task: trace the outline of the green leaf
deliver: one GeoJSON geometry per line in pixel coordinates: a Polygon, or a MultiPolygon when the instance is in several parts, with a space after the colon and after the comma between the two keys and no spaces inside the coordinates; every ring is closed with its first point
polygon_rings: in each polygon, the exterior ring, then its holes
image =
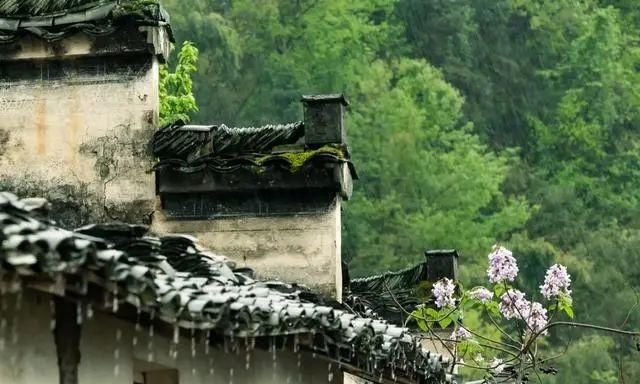
{"type": "Polygon", "coordinates": [[[430,328],[429,323],[420,318],[419,318],[417,319],[416,319],[418,326],[421,330],[425,332],[429,331],[430,328]]]}
{"type": "Polygon", "coordinates": [[[466,300],[462,302],[461,305],[463,309],[467,309],[483,304],[479,301],[477,300],[466,300]]]}
{"type": "Polygon", "coordinates": [[[459,354],[463,356],[466,355],[474,355],[478,353],[482,353],[483,349],[476,340],[472,339],[468,339],[468,340],[461,341],[458,345],[458,350],[459,354]]]}
{"type": "Polygon", "coordinates": [[[566,315],[572,319],[573,319],[575,315],[573,310],[572,307],[568,306],[569,307],[562,308],[566,315]]]}
{"type": "Polygon", "coordinates": [[[495,296],[499,298],[500,297],[505,293],[506,293],[506,289],[504,285],[502,284],[496,284],[494,287],[494,292],[495,296]]]}
{"type": "Polygon", "coordinates": [[[189,113],[198,111],[198,107],[193,92],[193,87],[192,74],[196,72],[199,52],[193,43],[185,41],[178,55],[178,62],[173,73],[169,71],[166,66],[161,66],[160,71],[159,91],[160,99],[160,117],[161,125],[165,125],[171,123],[181,120],[187,123],[190,119],[189,113]]]}
{"type": "Polygon", "coordinates": [[[451,317],[447,317],[443,319],[442,319],[438,322],[439,326],[443,329],[448,327],[448,326],[452,324],[453,320],[451,317]]]}
{"type": "Polygon", "coordinates": [[[440,317],[444,317],[447,316],[453,321],[458,321],[460,318],[461,313],[457,310],[453,310],[450,308],[443,308],[440,312],[440,317]]]}
{"type": "Polygon", "coordinates": [[[486,301],[484,305],[487,311],[488,312],[492,315],[496,316],[500,316],[499,305],[497,302],[493,301],[486,301]]]}
{"type": "Polygon", "coordinates": [[[557,308],[571,318],[574,318],[575,315],[572,307],[573,301],[571,297],[568,295],[562,294],[558,297],[557,308]]]}
{"type": "Polygon", "coordinates": [[[424,316],[432,319],[438,319],[441,317],[439,312],[433,308],[427,308],[422,312],[427,316],[424,316]]]}
{"type": "Polygon", "coordinates": [[[562,307],[567,306],[571,307],[573,303],[571,296],[565,294],[561,294],[558,298],[559,305],[562,307]]]}

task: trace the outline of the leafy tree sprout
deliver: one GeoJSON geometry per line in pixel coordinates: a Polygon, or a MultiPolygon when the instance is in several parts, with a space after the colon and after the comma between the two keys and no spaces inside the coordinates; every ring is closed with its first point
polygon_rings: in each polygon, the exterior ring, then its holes
{"type": "Polygon", "coordinates": [[[190,121],[190,117],[189,113],[198,111],[198,107],[193,92],[193,84],[192,75],[197,71],[197,67],[199,52],[195,45],[189,41],[185,41],[177,57],[177,63],[173,72],[170,72],[168,66],[164,65],[160,68],[160,85],[159,89],[160,99],[160,124],[165,125],[173,123],[179,120],[186,122],[190,121]]]}

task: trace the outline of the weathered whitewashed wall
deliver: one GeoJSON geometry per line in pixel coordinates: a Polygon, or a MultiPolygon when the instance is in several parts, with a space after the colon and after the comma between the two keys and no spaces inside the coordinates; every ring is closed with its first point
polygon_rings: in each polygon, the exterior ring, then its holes
{"type": "Polygon", "coordinates": [[[230,257],[240,266],[254,269],[259,278],[274,279],[302,284],[340,300],[342,295],[341,254],[341,203],[339,197],[335,204],[325,213],[286,216],[222,218],[193,221],[168,219],[158,207],[153,217],[152,230],[159,233],[182,233],[196,236],[201,244],[217,253],[230,257]]]}
{"type": "MultiPolygon", "coordinates": [[[[192,354],[190,338],[181,337],[177,359],[170,356],[170,339],[157,334],[150,339],[145,328],[137,332],[134,325],[117,319],[108,313],[96,312],[94,317],[83,321],[79,375],[79,384],[133,384],[135,368],[148,369],[158,367],[178,369],[179,384],[203,384],[220,383],[311,384],[342,383],[342,377],[335,364],[331,365],[306,353],[297,354],[287,350],[277,350],[275,361],[271,352],[256,350],[250,353],[248,369],[246,352],[225,353],[222,348],[211,349],[207,356],[202,344],[197,345],[195,358],[192,354]],[[148,363],[151,351],[152,362],[148,363]]],[[[0,300],[9,300],[0,315],[0,321],[6,320],[6,326],[0,330],[0,383],[25,384],[58,384],[58,374],[55,347],[51,330],[51,314],[48,295],[39,293],[24,293],[20,310],[15,309],[15,296],[0,296],[0,300]]]]}
{"type": "Polygon", "coordinates": [[[153,161],[146,148],[158,121],[159,96],[158,92],[159,74],[157,57],[148,52],[131,55],[92,56],[90,42],[80,34],[56,44],[57,56],[51,52],[52,46],[27,40],[15,57],[2,58],[3,71],[0,75],[0,187],[13,190],[23,195],[43,195],[64,203],[54,213],[63,225],[72,226],[88,221],[124,220],[138,222],[148,220],[154,201],[153,176],[149,171],[153,161]]]}

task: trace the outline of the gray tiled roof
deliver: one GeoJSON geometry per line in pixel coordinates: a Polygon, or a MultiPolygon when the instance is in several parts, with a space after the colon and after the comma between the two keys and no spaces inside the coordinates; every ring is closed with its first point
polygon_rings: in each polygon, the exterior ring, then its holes
{"type": "Polygon", "coordinates": [[[153,142],[154,154],[162,159],[171,158],[177,159],[192,160],[197,157],[211,155],[231,155],[241,153],[259,153],[270,152],[272,148],[279,145],[294,144],[304,135],[304,125],[300,122],[294,123],[270,125],[259,127],[228,127],[224,124],[207,126],[184,125],[180,123],[167,126],[159,130],[155,135],[153,142]]]}
{"type": "Polygon", "coordinates": [[[13,41],[22,34],[33,34],[47,41],[55,41],[80,31],[90,35],[108,35],[117,30],[119,25],[164,25],[169,23],[169,17],[166,11],[160,6],[159,2],[133,0],[111,1],[81,0],[0,0],[0,43],[13,41]]]}
{"type": "Polygon", "coordinates": [[[349,294],[347,298],[349,305],[359,313],[375,316],[388,320],[395,324],[404,324],[407,317],[398,304],[407,311],[412,311],[418,305],[422,303],[419,293],[419,284],[427,280],[427,262],[396,272],[388,272],[378,275],[355,279],[351,280],[349,286],[349,294]]]}
{"type": "Polygon", "coordinates": [[[7,15],[27,15],[36,16],[62,12],[65,11],[82,9],[88,6],[94,6],[98,2],[95,0],[0,0],[0,15],[6,16],[7,15]]]}
{"type": "Polygon", "coordinates": [[[338,145],[328,145],[320,148],[310,149],[305,147],[303,140],[305,130],[302,122],[268,125],[257,127],[228,127],[224,125],[201,126],[187,125],[179,122],[162,128],[156,132],[152,141],[153,153],[160,159],[157,168],[168,168],[187,173],[199,172],[205,169],[216,172],[227,173],[242,169],[256,169],[265,170],[272,166],[298,171],[311,167],[322,167],[329,163],[339,164],[348,163],[353,177],[358,178],[355,169],[349,159],[349,153],[346,147],[338,145]]]}
{"type": "Polygon", "coordinates": [[[193,238],[177,235],[158,237],[147,235],[145,227],[116,224],[84,227],[74,232],[61,229],[45,219],[47,202],[39,199],[19,200],[10,193],[0,193],[0,270],[6,278],[12,275],[27,279],[46,280],[60,275],[85,278],[130,304],[140,306],[144,312],[157,312],[163,321],[185,328],[207,329],[226,336],[253,337],[310,334],[323,337],[321,342],[311,344],[316,352],[350,365],[373,377],[385,376],[423,383],[442,383],[447,381],[446,369],[450,364],[439,355],[423,350],[406,329],[378,320],[358,316],[344,309],[323,305],[321,298],[299,287],[275,281],[255,281],[249,271],[236,269],[233,262],[199,247],[193,238]]]}
{"type": "Polygon", "coordinates": [[[396,324],[406,324],[407,317],[405,312],[411,312],[420,304],[434,305],[431,290],[432,284],[444,277],[457,280],[457,262],[458,254],[456,250],[430,250],[425,253],[426,261],[399,271],[391,271],[361,278],[348,279],[345,288],[348,292],[345,301],[359,313],[369,316],[376,316],[396,324]]]}

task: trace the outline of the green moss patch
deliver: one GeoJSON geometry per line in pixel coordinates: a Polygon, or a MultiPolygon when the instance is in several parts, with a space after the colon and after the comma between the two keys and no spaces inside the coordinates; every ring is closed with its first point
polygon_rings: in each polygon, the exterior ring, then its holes
{"type": "Polygon", "coordinates": [[[257,159],[257,163],[262,166],[266,161],[276,158],[286,159],[290,166],[289,170],[293,173],[297,172],[311,160],[311,159],[320,154],[331,154],[341,159],[346,159],[346,153],[344,149],[338,146],[332,145],[326,145],[314,150],[308,150],[300,152],[290,152],[278,154],[274,154],[266,155],[257,159]]]}

